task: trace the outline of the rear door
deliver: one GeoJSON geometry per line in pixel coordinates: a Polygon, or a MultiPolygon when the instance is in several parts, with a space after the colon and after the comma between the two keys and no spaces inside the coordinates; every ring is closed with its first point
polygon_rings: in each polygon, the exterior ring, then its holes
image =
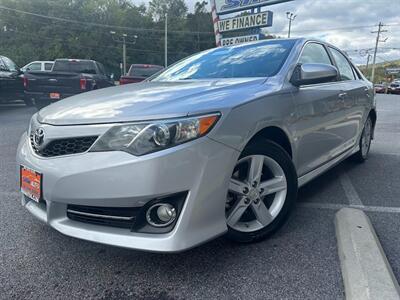
{"type": "MultiPolygon", "coordinates": [[[[296,158],[297,164],[298,175],[301,176],[317,168],[333,158],[343,152],[343,129],[341,126],[344,113],[343,95],[342,91],[343,87],[341,82],[336,80],[326,83],[300,86],[293,95],[294,99],[296,119],[294,131],[298,157],[296,158]]],[[[320,63],[333,65],[333,61],[326,48],[322,43],[312,42],[307,42],[304,46],[298,61],[300,63],[320,63]]]]}
{"type": "Polygon", "coordinates": [[[0,68],[3,70],[0,70],[1,84],[1,97],[10,100],[21,100],[23,93],[23,81],[20,76],[18,68],[13,61],[6,57],[0,57],[0,68]]]}
{"type": "Polygon", "coordinates": [[[342,129],[341,133],[345,145],[354,146],[363,128],[363,118],[369,113],[368,108],[370,107],[369,103],[373,94],[364,80],[359,76],[346,56],[337,49],[329,46],[329,50],[337,67],[340,74],[340,79],[343,89],[342,93],[344,94],[343,102],[345,113],[341,122],[340,126],[342,129]]]}

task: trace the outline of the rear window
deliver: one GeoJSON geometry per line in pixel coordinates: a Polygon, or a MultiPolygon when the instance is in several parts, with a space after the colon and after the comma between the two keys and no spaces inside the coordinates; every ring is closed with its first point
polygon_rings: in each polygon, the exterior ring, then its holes
{"type": "Polygon", "coordinates": [[[130,76],[148,77],[156,73],[162,69],[161,67],[156,67],[152,66],[152,67],[131,66],[130,70],[129,71],[129,76],[130,76]]]}
{"type": "Polygon", "coordinates": [[[81,73],[92,74],[96,74],[96,68],[94,63],[90,61],[75,61],[71,60],[73,61],[56,61],[53,68],[53,72],[62,72],[81,73]]]}

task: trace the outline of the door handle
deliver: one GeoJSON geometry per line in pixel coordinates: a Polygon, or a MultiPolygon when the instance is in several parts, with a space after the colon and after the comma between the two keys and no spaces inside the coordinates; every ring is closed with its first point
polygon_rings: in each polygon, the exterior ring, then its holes
{"type": "Polygon", "coordinates": [[[339,93],[338,98],[342,100],[344,100],[344,99],[347,95],[347,93],[345,92],[341,92],[343,93],[339,93]]]}

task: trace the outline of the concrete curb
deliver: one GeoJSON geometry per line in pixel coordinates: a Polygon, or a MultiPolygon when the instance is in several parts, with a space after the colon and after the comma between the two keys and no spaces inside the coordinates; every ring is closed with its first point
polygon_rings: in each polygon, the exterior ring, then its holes
{"type": "Polygon", "coordinates": [[[400,299],[400,288],[386,257],[378,238],[368,217],[363,211],[351,208],[342,208],[336,213],[335,220],[336,234],[340,261],[345,289],[346,299],[350,300],[357,299],[367,300],[370,299],[400,299]]]}

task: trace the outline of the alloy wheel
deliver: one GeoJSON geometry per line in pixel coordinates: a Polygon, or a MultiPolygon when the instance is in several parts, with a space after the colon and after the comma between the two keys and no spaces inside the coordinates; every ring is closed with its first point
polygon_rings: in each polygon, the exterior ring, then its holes
{"type": "Polygon", "coordinates": [[[264,155],[250,155],[239,160],[235,168],[229,184],[226,206],[226,217],[228,226],[235,230],[242,232],[253,232],[266,227],[278,216],[284,204],[287,193],[287,182],[285,174],[281,166],[273,159],[264,155]]]}

